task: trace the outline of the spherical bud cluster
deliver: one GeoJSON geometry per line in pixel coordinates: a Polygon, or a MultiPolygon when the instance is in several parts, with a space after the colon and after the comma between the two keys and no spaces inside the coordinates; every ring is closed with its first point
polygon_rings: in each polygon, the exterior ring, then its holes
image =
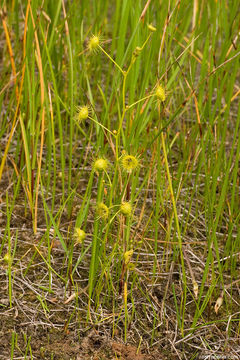
{"type": "Polygon", "coordinates": [[[130,172],[137,168],[139,166],[139,162],[137,158],[131,155],[124,155],[121,159],[121,164],[124,170],[128,172],[130,172]]]}
{"type": "Polygon", "coordinates": [[[76,227],[74,231],[74,237],[77,244],[81,244],[84,240],[86,238],[86,234],[84,230],[83,230],[78,227],[76,227]]]}
{"type": "Polygon", "coordinates": [[[133,249],[130,250],[125,252],[124,255],[124,261],[125,265],[128,265],[130,261],[133,254],[133,249]]]}
{"type": "Polygon", "coordinates": [[[166,98],[166,96],[164,88],[160,85],[158,85],[155,92],[155,96],[162,102],[164,102],[166,98]]]}
{"type": "Polygon", "coordinates": [[[102,202],[98,204],[97,207],[97,212],[100,218],[102,218],[106,220],[108,218],[109,214],[109,208],[102,202]]]}
{"type": "Polygon", "coordinates": [[[99,45],[100,45],[100,40],[99,36],[93,35],[92,35],[88,43],[88,47],[89,51],[91,51],[92,52],[97,50],[99,45]]]}
{"type": "Polygon", "coordinates": [[[3,259],[5,263],[10,264],[12,260],[11,255],[10,257],[9,253],[6,253],[3,259]]]}
{"type": "Polygon", "coordinates": [[[99,171],[97,172],[106,171],[108,167],[108,161],[102,158],[97,159],[94,163],[93,166],[94,171],[99,171]]]}
{"type": "Polygon", "coordinates": [[[130,216],[132,212],[132,206],[130,202],[122,202],[122,204],[120,206],[120,211],[123,215],[128,216],[130,216]]]}
{"type": "Polygon", "coordinates": [[[84,120],[86,120],[89,116],[89,109],[87,105],[83,105],[85,106],[78,106],[77,109],[77,113],[75,117],[75,118],[79,123],[83,121],[84,120]]]}

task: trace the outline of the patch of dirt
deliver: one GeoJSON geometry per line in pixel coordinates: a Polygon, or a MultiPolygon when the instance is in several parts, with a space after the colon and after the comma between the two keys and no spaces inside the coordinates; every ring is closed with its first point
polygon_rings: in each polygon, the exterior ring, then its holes
{"type": "Polygon", "coordinates": [[[164,359],[162,354],[161,356],[160,353],[156,354],[156,352],[152,354],[144,354],[140,352],[139,351],[135,346],[122,344],[115,342],[113,342],[112,345],[112,349],[114,353],[115,354],[123,360],[147,360],[164,359]],[[157,358],[156,356],[157,354],[157,358]]]}
{"type": "Polygon", "coordinates": [[[157,352],[150,354],[145,354],[135,346],[118,342],[100,334],[94,329],[84,336],[78,338],[72,333],[66,334],[61,331],[56,331],[53,329],[46,329],[40,328],[30,331],[29,328],[20,327],[16,321],[11,316],[3,321],[4,317],[0,321],[1,329],[6,329],[0,332],[0,359],[6,360],[10,359],[11,344],[13,340],[13,334],[18,333],[17,339],[15,336],[14,358],[23,359],[30,359],[30,356],[26,356],[23,351],[26,347],[26,339],[28,334],[31,341],[31,351],[33,359],[54,360],[140,360],[162,360],[167,359],[157,352]]]}

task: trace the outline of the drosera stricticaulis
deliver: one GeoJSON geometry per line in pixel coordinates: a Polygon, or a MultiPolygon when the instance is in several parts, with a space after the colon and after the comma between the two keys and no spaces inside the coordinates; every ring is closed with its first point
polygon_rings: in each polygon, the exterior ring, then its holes
{"type": "Polygon", "coordinates": [[[76,107],[77,111],[74,118],[78,123],[80,123],[85,120],[88,119],[90,113],[89,106],[85,105],[81,106],[78,106],[76,107]]]}
{"type": "Polygon", "coordinates": [[[86,235],[85,231],[78,227],[77,226],[74,230],[74,234],[75,244],[82,244],[86,237],[86,235]]]}
{"type": "Polygon", "coordinates": [[[131,173],[131,172],[139,167],[139,161],[136,156],[125,154],[124,153],[120,159],[120,162],[123,169],[124,170],[127,172],[131,173]]]}
{"type": "Polygon", "coordinates": [[[120,206],[120,212],[125,216],[130,216],[132,213],[132,206],[130,202],[125,202],[127,201],[123,202],[122,202],[120,206]]]}
{"type": "MultiPolygon", "coordinates": [[[[9,216],[7,225],[0,219],[4,231],[0,252],[1,261],[6,271],[10,304],[13,294],[23,289],[23,295],[18,298],[20,308],[35,286],[44,310],[40,314],[43,321],[63,327],[65,331],[91,326],[117,333],[126,341],[140,342],[136,353],[160,346],[178,353],[178,357],[196,358],[201,352],[202,338],[207,339],[205,349],[214,354],[217,336],[227,331],[226,346],[231,348],[231,339],[239,333],[239,319],[237,306],[238,286],[233,279],[238,277],[239,230],[239,143],[240,114],[237,101],[239,96],[239,27],[238,0],[231,0],[231,12],[218,1],[209,2],[209,7],[199,6],[200,1],[189,2],[187,12],[183,1],[161,2],[161,12],[157,1],[136,2],[129,0],[121,7],[121,1],[82,2],[78,12],[78,1],[65,2],[60,0],[52,8],[50,0],[37,0],[19,8],[19,1],[4,1],[6,9],[1,19],[6,40],[3,48],[3,81],[0,99],[2,111],[0,136],[3,161],[0,166],[0,179],[4,174],[0,217],[9,216]],[[40,221],[36,225],[40,238],[32,256],[25,228],[19,242],[14,242],[18,261],[14,260],[13,240],[20,206],[26,215],[41,206],[41,202],[35,203],[39,183],[41,187],[43,209],[35,212],[40,221]],[[66,294],[73,291],[63,309],[65,315],[61,320],[47,300],[56,298],[64,285],[66,294]],[[171,324],[167,337],[174,338],[174,344],[158,342],[165,336],[166,318],[171,324]],[[34,272],[41,281],[26,288],[34,272]],[[54,242],[52,238],[59,238],[59,252],[51,252],[54,242]],[[5,188],[9,193],[9,206],[5,206],[5,188]],[[200,138],[198,128],[201,120],[205,123],[200,138]],[[89,292],[85,294],[81,290],[82,285],[89,286],[89,292]],[[157,299],[162,299],[160,306],[155,307],[157,299]],[[44,262],[37,266],[39,255],[44,262]],[[19,278],[22,272],[25,268],[23,281],[19,278]],[[108,37],[105,42],[100,33],[108,37]]],[[[23,345],[16,329],[13,329],[11,358],[22,356],[38,357],[27,338],[21,353],[16,345],[23,345]]],[[[30,324],[36,317],[30,308],[29,319],[21,319],[30,324]]],[[[23,304],[31,307],[31,301],[23,304]]]]}
{"type": "Polygon", "coordinates": [[[166,99],[166,95],[164,87],[162,85],[158,84],[155,90],[155,94],[154,94],[157,98],[158,99],[162,102],[164,102],[166,99]]]}
{"type": "Polygon", "coordinates": [[[102,158],[98,158],[93,164],[93,170],[99,172],[106,171],[108,169],[109,165],[108,161],[106,159],[102,158]]]}
{"type": "Polygon", "coordinates": [[[105,220],[107,220],[109,216],[109,209],[103,202],[99,202],[101,203],[98,203],[96,207],[97,213],[100,219],[101,218],[105,220]]]}
{"type": "Polygon", "coordinates": [[[87,45],[87,49],[91,52],[97,53],[96,52],[98,51],[101,41],[100,36],[94,35],[92,35],[89,40],[87,45]]]}

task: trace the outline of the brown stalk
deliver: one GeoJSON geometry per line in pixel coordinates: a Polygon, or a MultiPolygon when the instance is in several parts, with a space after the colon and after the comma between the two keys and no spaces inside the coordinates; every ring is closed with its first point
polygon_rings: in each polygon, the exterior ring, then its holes
{"type": "Polygon", "coordinates": [[[146,4],[147,5],[145,5],[140,17],[140,20],[144,21],[145,15],[150,4],[151,0],[148,0],[146,4]]]}
{"type": "Polygon", "coordinates": [[[16,128],[16,123],[19,110],[20,102],[23,86],[25,73],[25,69],[26,45],[26,44],[27,24],[28,20],[30,4],[30,0],[28,2],[28,3],[26,11],[25,22],[24,28],[23,45],[23,64],[21,81],[20,86],[19,94],[17,99],[17,103],[16,110],[15,112],[11,130],[9,136],[2,159],[0,167],[0,181],[1,179],[8,152],[12,138],[16,128]]]}
{"type": "Polygon", "coordinates": [[[34,33],[36,45],[36,51],[37,63],[39,70],[40,83],[41,99],[42,116],[41,119],[41,137],[40,150],[38,162],[37,181],[36,187],[35,206],[34,213],[33,228],[35,234],[37,230],[37,220],[38,198],[39,186],[41,171],[42,158],[44,141],[45,118],[44,96],[44,81],[42,64],[40,48],[37,33],[32,11],[31,6],[30,7],[30,12],[34,30],[34,33]]]}
{"type": "Polygon", "coordinates": [[[13,52],[11,44],[10,37],[8,30],[7,24],[5,20],[6,19],[6,15],[4,11],[2,10],[0,10],[0,14],[2,19],[2,22],[6,38],[7,45],[10,58],[14,82],[16,86],[16,96],[18,100],[19,94],[19,90],[17,85],[17,79],[15,63],[14,58],[13,52]]]}

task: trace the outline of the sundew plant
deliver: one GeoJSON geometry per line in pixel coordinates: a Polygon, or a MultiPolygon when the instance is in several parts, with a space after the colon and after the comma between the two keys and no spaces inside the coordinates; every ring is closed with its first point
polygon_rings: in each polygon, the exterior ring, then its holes
{"type": "Polygon", "coordinates": [[[1,0],[0,63],[0,282],[0,309],[1,315],[0,357],[12,359],[90,359],[94,357],[101,359],[198,359],[240,357],[239,267],[240,257],[240,107],[240,44],[240,5],[238,0],[158,0],[104,0],[100,1],[56,0],[1,0]]]}

